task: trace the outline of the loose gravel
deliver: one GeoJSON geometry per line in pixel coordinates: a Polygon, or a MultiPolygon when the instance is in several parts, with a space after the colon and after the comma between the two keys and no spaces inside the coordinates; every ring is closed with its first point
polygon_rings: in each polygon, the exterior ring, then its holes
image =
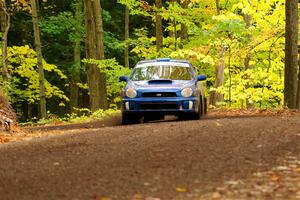
{"type": "MultiPolygon", "coordinates": [[[[283,179],[280,170],[270,175],[269,172],[277,168],[282,169],[286,166],[292,168],[285,170],[293,172],[294,181],[300,180],[297,172],[298,166],[290,167],[293,163],[285,162],[290,157],[297,158],[300,154],[300,122],[299,117],[265,117],[260,117],[212,119],[205,119],[198,121],[179,121],[164,122],[127,126],[119,126],[82,130],[77,133],[34,139],[27,141],[5,144],[0,146],[0,200],[31,200],[35,199],[52,200],[74,199],[83,200],[186,200],[209,199],[246,199],[252,197],[246,196],[242,192],[257,191],[250,187],[263,179],[272,183],[283,179]]],[[[294,187],[290,192],[282,191],[277,199],[296,199],[300,188],[294,187]]],[[[252,195],[254,199],[267,199],[264,195],[269,191],[274,190],[275,185],[261,188],[266,191],[260,196],[252,195]]],[[[286,188],[284,183],[281,187],[286,188]]]]}

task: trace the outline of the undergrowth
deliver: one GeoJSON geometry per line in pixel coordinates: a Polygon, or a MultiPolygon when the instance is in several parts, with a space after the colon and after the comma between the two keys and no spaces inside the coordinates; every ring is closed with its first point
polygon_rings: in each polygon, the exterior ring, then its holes
{"type": "Polygon", "coordinates": [[[63,117],[59,117],[50,113],[48,113],[48,118],[46,119],[42,119],[36,120],[38,119],[34,118],[29,122],[19,124],[22,126],[39,125],[47,125],[65,123],[83,123],[101,119],[115,115],[121,112],[119,110],[111,109],[106,110],[100,109],[94,112],[93,112],[88,109],[78,109],[76,113],[67,114],[63,117]]]}

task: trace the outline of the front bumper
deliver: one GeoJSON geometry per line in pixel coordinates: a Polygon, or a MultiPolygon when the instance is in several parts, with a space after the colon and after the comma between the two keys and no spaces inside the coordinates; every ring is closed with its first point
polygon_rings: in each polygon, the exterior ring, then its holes
{"type": "Polygon", "coordinates": [[[134,99],[126,98],[122,99],[122,112],[124,113],[128,113],[147,114],[154,113],[166,115],[174,115],[182,113],[194,113],[198,112],[199,102],[198,98],[196,97],[185,98],[183,97],[174,97],[170,98],[132,98],[134,99]]]}

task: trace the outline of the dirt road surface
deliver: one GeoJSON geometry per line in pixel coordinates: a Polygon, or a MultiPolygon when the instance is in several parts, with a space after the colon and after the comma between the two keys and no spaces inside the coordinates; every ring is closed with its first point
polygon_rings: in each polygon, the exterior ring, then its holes
{"type": "MultiPolygon", "coordinates": [[[[128,126],[116,126],[83,130],[78,133],[36,139],[0,145],[0,200],[58,200],[62,199],[79,200],[186,200],[211,199],[225,199],[220,192],[216,193],[216,188],[223,187],[226,182],[237,186],[240,182],[251,182],[253,175],[267,171],[283,164],[287,158],[292,158],[297,161],[300,156],[300,122],[299,117],[246,117],[242,118],[228,118],[220,119],[210,118],[197,121],[178,121],[150,123],[128,126]]],[[[300,172],[295,163],[290,165],[295,170],[293,187],[299,185],[299,190],[287,191],[278,196],[274,192],[264,199],[297,199],[300,188],[300,172]]],[[[244,197],[257,199],[249,194],[244,197]]],[[[274,178],[270,181],[279,181],[274,178]]]]}

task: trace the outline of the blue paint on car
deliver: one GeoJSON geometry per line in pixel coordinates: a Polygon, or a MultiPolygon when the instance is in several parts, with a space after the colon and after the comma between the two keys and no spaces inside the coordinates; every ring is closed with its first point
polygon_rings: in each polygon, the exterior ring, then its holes
{"type": "Polygon", "coordinates": [[[121,76],[119,81],[125,81],[126,85],[122,91],[122,120],[123,124],[127,124],[138,123],[143,117],[152,119],[161,118],[166,115],[174,115],[194,118],[198,118],[206,112],[206,99],[204,93],[204,88],[201,82],[207,79],[205,75],[198,76],[196,68],[192,64],[185,60],[175,60],[168,58],[160,58],[162,59],[140,61],[132,71],[130,77],[121,76]]]}

